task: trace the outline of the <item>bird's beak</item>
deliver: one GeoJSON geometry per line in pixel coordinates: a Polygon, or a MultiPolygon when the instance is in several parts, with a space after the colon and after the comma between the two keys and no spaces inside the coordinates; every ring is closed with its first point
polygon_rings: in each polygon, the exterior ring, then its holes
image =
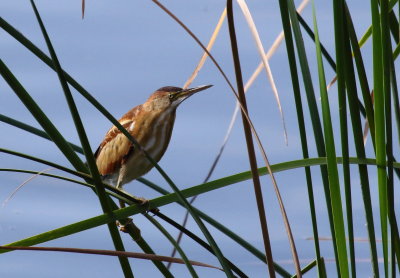
{"type": "Polygon", "coordinates": [[[204,86],[193,87],[195,88],[184,89],[181,91],[177,92],[175,98],[182,101],[192,95],[196,93],[204,90],[209,88],[213,86],[214,85],[202,85],[204,86]]]}

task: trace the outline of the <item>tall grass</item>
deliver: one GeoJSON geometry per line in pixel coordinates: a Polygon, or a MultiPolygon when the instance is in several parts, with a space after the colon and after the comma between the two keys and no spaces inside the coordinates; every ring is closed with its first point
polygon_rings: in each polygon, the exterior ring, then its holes
{"type": "MultiPolygon", "coordinates": [[[[0,152],[60,170],[62,174],[58,175],[28,169],[0,168],[0,172],[36,174],[90,188],[97,197],[102,210],[95,216],[29,237],[12,242],[2,242],[0,254],[25,247],[38,251],[93,252],[84,248],[64,249],[47,248],[35,249],[36,245],[72,235],[105,225],[109,232],[103,236],[112,238],[115,252],[96,250],[99,254],[117,256],[120,264],[116,272],[125,277],[147,277],[136,271],[128,257],[151,260],[160,277],[173,277],[177,275],[165,262],[184,264],[192,277],[199,277],[197,266],[216,268],[214,277],[254,277],[254,273],[223,248],[216,236],[217,231],[239,246],[242,252],[249,252],[254,260],[266,265],[262,273],[269,276],[296,277],[306,276],[331,277],[359,277],[359,258],[364,257],[357,250],[355,218],[365,217],[365,232],[368,236],[370,277],[396,277],[400,269],[400,242],[396,216],[397,203],[395,194],[400,176],[400,165],[397,161],[400,129],[400,111],[397,86],[396,62],[399,46],[399,25],[396,15],[397,1],[370,0],[370,27],[365,34],[356,34],[354,13],[344,0],[333,1],[331,13],[334,33],[330,34],[333,45],[324,45],[320,35],[322,2],[313,2],[310,18],[301,16],[292,0],[279,0],[279,14],[285,40],[285,48],[289,70],[283,78],[291,82],[297,126],[293,132],[298,133],[301,157],[270,165],[267,155],[272,146],[261,139],[253,121],[258,115],[253,114],[245,95],[251,84],[244,85],[240,40],[236,35],[238,28],[237,17],[245,16],[257,48],[254,53],[259,52],[281,112],[279,94],[274,82],[274,70],[270,68],[261,38],[263,27],[255,24],[251,12],[245,1],[238,1],[241,9],[229,0],[210,42],[207,48],[190,28],[164,4],[154,0],[155,5],[183,30],[182,37],[189,37],[211,61],[225,81],[225,87],[242,111],[243,134],[246,140],[241,146],[247,150],[249,166],[245,165],[242,172],[237,173],[180,190],[171,177],[147,153],[100,102],[65,70],[47,32],[48,24],[42,21],[39,7],[31,0],[32,8],[47,48],[42,49],[5,19],[0,17],[0,26],[18,45],[27,49],[43,63],[56,72],[71,116],[68,119],[76,129],[80,144],[74,144],[66,140],[67,131],[60,130],[38,103],[34,92],[27,88],[5,61],[0,60],[0,72],[11,93],[15,94],[40,128],[1,113],[0,120],[14,128],[48,140],[48,144],[55,145],[70,164],[66,165],[0,146],[0,152]],[[96,167],[85,124],[80,117],[84,113],[74,102],[78,96],[83,98],[128,137],[136,148],[143,152],[172,190],[167,190],[152,181],[142,178],[137,179],[158,194],[144,208],[136,197],[102,182],[96,167]],[[254,184],[256,210],[250,214],[259,220],[262,246],[255,246],[247,239],[193,203],[186,200],[190,197],[211,195],[221,188],[229,188],[244,181],[254,184]],[[260,177],[268,174],[274,187],[292,256],[291,267],[285,267],[276,260],[278,252],[268,222],[277,216],[270,214],[264,196],[267,186],[260,177]],[[308,200],[299,201],[299,205],[308,206],[309,219],[292,218],[286,211],[285,195],[281,196],[280,189],[283,185],[275,177],[276,173],[290,177],[292,169],[304,168],[303,180],[295,181],[307,190],[308,200]],[[142,213],[146,220],[166,239],[164,244],[177,250],[181,259],[156,255],[152,247],[155,243],[146,241],[137,226],[129,221],[129,217],[142,213]],[[301,254],[297,253],[299,239],[291,227],[305,221],[311,222],[313,258],[303,265],[301,254]],[[214,266],[191,261],[192,254],[176,241],[171,232],[179,231],[195,242],[197,248],[205,249],[211,258],[215,257],[214,266]],[[228,27],[226,39],[233,57],[223,63],[233,67],[225,70],[212,50],[215,38],[222,33],[221,24],[226,14],[228,27]],[[334,254],[336,271],[326,269],[326,254],[321,250],[320,237],[321,223],[329,223],[330,249],[334,254]],[[176,202],[189,213],[197,226],[186,229],[174,215],[163,214],[160,209],[176,202]],[[116,220],[128,225],[128,233],[144,254],[124,252],[133,242],[124,242],[115,225],[116,220]],[[327,65],[335,72],[336,87],[327,86],[327,65]],[[323,200],[328,220],[320,219],[316,199],[323,200]],[[353,215],[355,206],[363,207],[364,216],[353,215]],[[371,42],[372,52],[364,51],[362,47],[367,40],[371,42]],[[118,198],[129,205],[121,209],[115,204],[118,198]],[[226,72],[231,72],[237,84],[232,83],[226,72]],[[380,235],[383,248],[376,246],[380,235]],[[257,153],[263,159],[263,165],[257,161],[257,153]],[[323,191],[316,191],[321,179],[323,191]],[[355,187],[359,187],[361,196],[355,195],[355,187]],[[84,154],[86,165],[78,154],[84,154]],[[374,200],[378,200],[379,205],[374,207],[374,200]],[[311,157],[314,149],[317,157],[311,157]],[[334,49],[334,53],[329,53],[328,49],[334,49]]],[[[209,178],[224,151],[224,144],[208,176],[209,178]]],[[[188,83],[192,82],[203,64],[203,59],[188,83]]],[[[226,213],[249,209],[245,204],[226,213]]],[[[81,3],[87,12],[94,3],[81,3]]],[[[24,137],[14,139],[20,144],[25,144],[24,137]]]]}

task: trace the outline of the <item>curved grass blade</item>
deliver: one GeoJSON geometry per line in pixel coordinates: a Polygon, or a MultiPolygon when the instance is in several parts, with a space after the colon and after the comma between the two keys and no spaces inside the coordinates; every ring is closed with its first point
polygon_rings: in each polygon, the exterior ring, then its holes
{"type": "MultiPolygon", "coordinates": [[[[145,212],[146,208],[138,205],[134,205],[113,211],[113,215],[109,215],[105,214],[97,216],[47,232],[9,244],[9,246],[27,246],[34,245],[73,234],[79,232],[100,226],[117,220],[126,218],[135,214],[145,212]]],[[[208,192],[247,180],[251,179],[252,176],[250,171],[248,171],[227,177],[182,190],[183,196],[188,197],[208,192]]],[[[325,165],[327,164],[326,158],[309,158],[271,165],[271,168],[274,173],[298,168],[325,165]]],[[[172,193],[167,195],[150,200],[148,209],[160,207],[175,202],[179,200],[176,193],[172,193]]],[[[376,165],[376,160],[371,158],[363,159],[352,157],[349,160],[351,164],[376,165]]],[[[265,175],[269,173],[266,167],[258,169],[260,175],[265,175]]],[[[400,169],[400,163],[393,163],[393,167],[400,169]]],[[[342,159],[337,156],[337,163],[341,163],[342,159]]]]}
{"type": "MultiPolygon", "coordinates": [[[[250,244],[242,238],[219,223],[209,216],[198,210],[199,209],[194,208],[201,218],[208,222],[222,232],[231,238],[246,249],[253,254],[258,258],[265,263],[265,255],[256,248],[250,244]]],[[[62,180],[82,185],[93,188],[95,187],[91,184],[90,184],[73,179],[61,176],[30,170],[16,169],[4,168],[0,168],[0,172],[8,172],[23,173],[53,178],[62,180]]],[[[106,193],[110,195],[123,201],[128,204],[133,204],[138,203],[134,196],[128,195],[127,193],[118,191],[112,186],[105,185],[107,190],[112,190],[106,193]]],[[[171,193],[164,189],[152,183],[145,179],[141,178],[139,180],[144,184],[155,190],[160,193],[166,195],[171,193]]],[[[280,266],[278,264],[274,263],[277,272],[283,277],[289,278],[290,274],[280,266]]],[[[181,228],[178,224],[176,224],[170,219],[165,216],[164,215],[163,219],[181,231],[184,227],[181,228]]],[[[242,272],[234,265],[230,263],[231,268],[241,277],[248,277],[240,273],[242,272]]],[[[202,246],[207,245],[207,250],[212,250],[204,241],[202,246]]],[[[158,216],[162,216],[158,213],[154,212],[158,216]]],[[[149,216],[146,214],[142,214],[146,217],[149,216]]],[[[197,237],[193,240],[197,241],[197,237]]],[[[190,232],[186,232],[187,235],[190,232]]],[[[140,247],[144,250],[145,252],[144,248],[140,247]]],[[[153,254],[155,252],[150,252],[153,254]]],[[[182,204],[178,201],[182,206],[182,204]]]]}
{"type": "MultiPolygon", "coordinates": [[[[223,178],[208,182],[198,186],[193,187],[190,189],[201,194],[233,184],[251,179],[251,172],[249,171],[243,172],[223,178]],[[203,185],[209,187],[209,190],[198,189],[203,185]]],[[[274,173],[305,167],[326,165],[326,157],[319,157],[317,158],[309,158],[280,163],[271,165],[271,171],[274,173]]],[[[375,159],[369,158],[350,157],[349,160],[350,164],[363,165],[376,165],[375,159]]],[[[120,194],[119,196],[126,196],[130,198],[134,197],[111,186],[106,184],[107,189],[115,193],[120,194]]],[[[258,169],[258,174],[261,176],[269,174],[267,167],[262,167],[258,169]]],[[[22,154],[21,157],[26,157],[35,161],[49,165],[46,161],[25,155],[22,154]]],[[[70,170],[69,172],[80,177],[86,177],[90,179],[89,175],[70,170]]],[[[147,185],[152,184],[151,182],[143,178],[139,178],[138,180],[147,185]]],[[[196,195],[196,193],[192,194],[188,194],[186,188],[183,192],[185,198],[196,195]]],[[[394,162],[392,166],[396,169],[400,169],[400,162],[394,162]]],[[[341,157],[337,157],[337,163],[341,164],[343,160],[341,157]]],[[[174,195],[174,193],[170,193],[169,195],[174,195]]]]}
{"type": "MultiPolygon", "coordinates": [[[[117,251],[106,250],[94,249],[70,248],[60,247],[38,247],[16,246],[0,246],[0,249],[7,250],[35,251],[60,252],[98,255],[113,256],[141,259],[148,260],[170,262],[181,264],[185,264],[184,260],[160,255],[139,253],[135,252],[117,251]]],[[[222,270],[220,268],[207,264],[195,261],[188,261],[189,265],[211,268],[222,270]]]]}
{"type": "MultiPolygon", "coordinates": [[[[347,115],[346,90],[346,75],[350,74],[351,60],[347,64],[344,58],[347,53],[351,56],[351,51],[345,25],[345,5],[344,1],[339,0],[333,2],[334,22],[335,43],[336,55],[336,60],[337,66],[336,71],[337,77],[338,99],[339,105],[338,109],[340,122],[341,145],[343,161],[343,175],[345,195],[348,237],[350,269],[351,277],[356,277],[356,267],[354,241],[353,222],[352,196],[351,191],[351,184],[349,160],[349,137],[347,115]]],[[[357,91],[352,91],[352,96],[357,96],[357,91]]],[[[337,244],[341,244],[338,239],[337,244]]],[[[346,242],[344,242],[344,247],[346,247],[346,242]]],[[[339,201],[337,198],[335,202],[339,201]]],[[[329,101],[326,98],[325,101],[329,101]]],[[[357,113],[359,112],[357,108],[357,113]]]]}

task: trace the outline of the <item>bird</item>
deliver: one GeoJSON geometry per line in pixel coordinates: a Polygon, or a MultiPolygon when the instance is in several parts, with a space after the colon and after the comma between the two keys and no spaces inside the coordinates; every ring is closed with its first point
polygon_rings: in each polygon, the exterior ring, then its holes
{"type": "MultiPolygon", "coordinates": [[[[179,105],[186,99],[196,93],[210,88],[213,85],[205,85],[187,89],[171,86],[162,87],[150,95],[146,102],[131,109],[119,119],[119,122],[151,157],[158,163],[166,151],[170,141],[175,121],[176,111],[179,105]]],[[[94,154],[96,161],[96,165],[103,180],[121,190],[124,185],[144,175],[152,169],[153,165],[148,159],[116,126],[112,126],[108,131],[94,154]]]]}

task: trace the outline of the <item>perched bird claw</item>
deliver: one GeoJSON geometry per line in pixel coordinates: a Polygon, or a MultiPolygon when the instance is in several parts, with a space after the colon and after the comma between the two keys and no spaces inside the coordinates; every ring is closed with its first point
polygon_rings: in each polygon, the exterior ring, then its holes
{"type": "Polygon", "coordinates": [[[137,200],[140,202],[138,203],[141,207],[145,207],[146,209],[146,214],[149,210],[150,212],[150,205],[149,200],[146,199],[142,197],[138,197],[137,200]]]}
{"type": "Polygon", "coordinates": [[[119,228],[119,230],[125,233],[128,233],[128,225],[129,225],[133,222],[132,218],[128,218],[124,219],[125,224],[123,224],[119,221],[117,219],[116,224],[119,228]]]}
{"type": "Polygon", "coordinates": [[[152,215],[155,215],[159,212],[161,211],[157,208],[153,208],[153,209],[148,210],[154,214],[152,215]]]}
{"type": "Polygon", "coordinates": [[[140,230],[133,222],[132,218],[127,218],[122,221],[126,223],[124,224],[122,224],[118,221],[116,221],[120,231],[125,233],[129,233],[135,241],[139,241],[142,239],[140,230]]]}

